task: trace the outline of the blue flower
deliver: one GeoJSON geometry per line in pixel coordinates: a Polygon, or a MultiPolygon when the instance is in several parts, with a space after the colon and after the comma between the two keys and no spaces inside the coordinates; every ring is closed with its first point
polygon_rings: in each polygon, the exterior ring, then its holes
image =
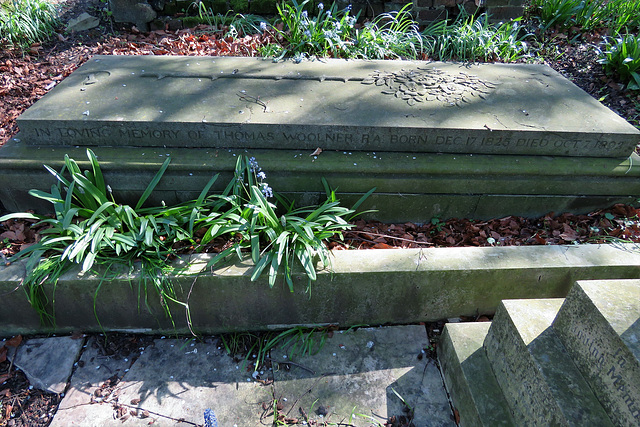
{"type": "Polygon", "coordinates": [[[267,29],[267,23],[265,22],[261,22],[260,24],[260,28],[262,31],[266,31],[267,29]]]}
{"type": "Polygon", "coordinates": [[[217,419],[214,412],[210,409],[205,409],[204,414],[205,427],[218,427],[218,424],[217,419]]]}
{"type": "Polygon", "coordinates": [[[324,7],[323,3],[319,3],[318,5],[318,9],[321,10],[325,9],[324,8],[324,7]]]}
{"type": "Polygon", "coordinates": [[[345,8],[345,12],[347,12],[347,13],[351,11],[352,9],[352,4],[350,4],[345,8]]]}
{"type": "Polygon", "coordinates": [[[257,177],[262,180],[266,179],[266,174],[262,171],[257,174],[257,177]]]}
{"type": "Polygon", "coordinates": [[[304,11],[302,11],[301,17],[305,19],[308,19],[308,13],[305,9],[304,11]]]}
{"type": "Polygon", "coordinates": [[[271,187],[267,184],[266,183],[262,183],[261,186],[261,190],[263,194],[266,198],[270,198],[273,197],[273,191],[271,187]]]}
{"type": "Polygon", "coordinates": [[[249,165],[252,173],[253,172],[257,172],[261,171],[261,169],[258,164],[258,163],[255,158],[256,157],[253,157],[249,158],[249,165]]]}
{"type": "Polygon", "coordinates": [[[326,13],[327,17],[331,17],[332,15],[330,10],[329,9],[326,13]]]}
{"type": "Polygon", "coordinates": [[[309,30],[305,30],[303,34],[304,34],[305,37],[310,38],[311,38],[311,32],[309,30]]]}

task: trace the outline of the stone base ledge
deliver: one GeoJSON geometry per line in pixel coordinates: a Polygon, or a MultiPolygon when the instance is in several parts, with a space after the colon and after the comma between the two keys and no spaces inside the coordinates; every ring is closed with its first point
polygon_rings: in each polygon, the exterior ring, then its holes
{"type": "MultiPolygon", "coordinates": [[[[405,324],[432,321],[464,315],[492,314],[502,299],[519,299],[564,297],[576,280],[637,278],[640,272],[640,247],[628,244],[606,245],[401,249],[390,250],[336,251],[332,257],[332,272],[322,270],[308,293],[306,276],[295,275],[295,291],[291,293],[281,281],[271,290],[265,277],[256,282],[250,282],[251,263],[245,261],[212,271],[202,272],[210,255],[196,255],[185,274],[171,278],[180,300],[189,300],[193,328],[199,333],[217,333],[237,331],[278,329],[300,325],[334,324],[343,327],[359,325],[405,324]]],[[[20,286],[25,271],[22,262],[0,268],[0,292],[3,296],[3,309],[0,313],[2,335],[79,331],[131,331],[152,333],[188,331],[184,307],[171,306],[176,328],[164,315],[151,288],[146,301],[138,273],[123,274],[105,279],[99,272],[80,277],[77,271],[69,272],[60,279],[55,294],[48,293],[49,301],[55,301],[56,328],[43,328],[20,286]],[[100,285],[95,308],[100,324],[94,314],[94,297],[100,285]]]]}

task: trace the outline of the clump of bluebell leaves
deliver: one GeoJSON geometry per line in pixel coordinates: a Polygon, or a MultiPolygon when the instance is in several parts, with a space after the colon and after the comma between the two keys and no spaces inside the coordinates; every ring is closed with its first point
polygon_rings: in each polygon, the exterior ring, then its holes
{"type": "Polygon", "coordinates": [[[353,50],[353,44],[357,37],[356,30],[357,16],[351,15],[352,5],[340,10],[335,3],[326,9],[323,3],[319,3],[313,17],[305,8],[309,0],[298,3],[293,0],[289,2],[282,2],[277,5],[279,17],[284,25],[283,31],[273,26],[274,32],[285,41],[284,47],[280,53],[280,58],[290,53],[295,57],[316,55],[325,56],[329,54],[335,57],[350,57],[353,50]]]}
{"type": "Polygon", "coordinates": [[[264,271],[268,269],[268,282],[271,287],[275,285],[277,277],[281,273],[290,291],[294,291],[293,278],[293,268],[295,264],[301,265],[307,277],[307,290],[316,277],[315,260],[317,256],[324,266],[330,266],[329,252],[323,241],[333,237],[342,237],[341,232],[352,227],[348,222],[354,215],[357,208],[375,189],[368,192],[350,209],[342,206],[323,178],[327,197],[326,201],[318,206],[297,208],[293,202],[274,192],[266,182],[267,175],[262,170],[255,159],[240,156],[237,161],[234,178],[229,195],[234,201],[234,210],[225,215],[227,221],[223,224],[216,221],[209,227],[202,240],[203,245],[231,229],[236,233],[236,240],[234,244],[220,253],[209,262],[208,266],[212,267],[225,260],[230,254],[237,253],[241,258],[243,249],[249,250],[255,266],[250,279],[255,281],[264,271]]]}
{"type": "Polygon", "coordinates": [[[317,207],[295,208],[293,203],[276,194],[266,181],[267,176],[254,158],[238,156],[233,177],[221,194],[210,192],[219,175],[213,176],[204,187],[197,199],[174,206],[143,206],[169,166],[170,158],[165,161],[134,206],[117,202],[110,186],[106,184],[96,155],[88,149],[89,168],[83,171],[75,160],[66,156],[61,171],[45,166],[57,181],[49,193],[38,190],[29,191],[32,196],[51,202],[54,208],[54,217],[25,213],[9,214],[0,218],[0,222],[15,218],[29,218],[49,227],[42,232],[40,241],[15,255],[10,261],[26,258],[27,275],[22,284],[29,301],[39,314],[43,324],[55,325],[55,312],[51,298],[59,277],[76,264],[85,272],[101,265],[104,277],[139,265],[141,288],[139,297],[148,308],[148,286],[156,290],[166,315],[171,318],[170,303],[184,306],[189,317],[189,303],[179,300],[168,276],[176,272],[170,261],[177,255],[176,247],[191,246],[195,252],[202,251],[215,239],[222,238],[230,242],[229,247],[211,259],[210,267],[223,263],[233,252],[242,257],[244,251],[250,251],[255,267],[250,280],[257,280],[267,268],[269,285],[273,287],[280,272],[289,288],[293,292],[293,268],[297,260],[301,264],[310,284],[316,279],[313,257],[317,255],[329,266],[328,250],[323,241],[337,235],[352,226],[348,222],[363,199],[352,209],[341,207],[333,192],[327,187],[327,200],[317,207]]]}

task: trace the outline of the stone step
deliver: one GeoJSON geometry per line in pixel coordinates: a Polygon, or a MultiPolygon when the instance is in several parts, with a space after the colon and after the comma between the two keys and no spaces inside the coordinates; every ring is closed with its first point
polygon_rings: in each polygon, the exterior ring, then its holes
{"type": "Polygon", "coordinates": [[[136,56],[94,56],[20,116],[18,121],[25,143],[41,146],[128,146],[170,148],[248,148],[285,149],[396,152],[412,152],[627,158],[640,140],[640,131],[553,70],[547,66],[530,64],[473,64],[462,67],[456,63],[429,63],[418,61],[348,61],[332,59],[295,63],[291,61],[274,62],[256,58],[240,58],[136,56]]]}
{"type": "Polygon", "coordinates": [[[489,330],[490,322],[480,323],[451,323],[445,325],[441,339],[438,346],[438,356],[445,383],[454,407],[458,412],[461,426],[516,426],[511,413],[489,363],[483,348],[483,342],[489,330]]]}
{"type": "Polygon", "coordinates": [[[484,347],[493,371],[515,418],[523,425],[598,426],[608,426],[613,425],[610,419],[553,329],[552,324],[564,300],[560,299],[532,300],[504,300],[499,306],[487,336],[484,342],[484,347]]]}
{"type": "Polygon", "coordinates": [[[578,281],[569,293],[553,324],[553,330],[562,340],[568,352],[576,365],[581,371],[614,423],[621,426],[640,426],[640,280],[614,280],[596,281],[578,281]]]}

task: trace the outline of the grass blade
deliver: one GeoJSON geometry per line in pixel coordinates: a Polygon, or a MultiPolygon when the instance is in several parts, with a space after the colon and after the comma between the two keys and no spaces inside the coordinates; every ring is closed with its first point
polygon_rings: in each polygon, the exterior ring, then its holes
{"type": "Polygon", "coordinates": [[[169,156],[164,162],[160,169],[156,174],[143,193],[135,207],[134,210],[139,210],[151,194],[161,179],[163,175],[168,167],[171,160],[169,156]]]}

